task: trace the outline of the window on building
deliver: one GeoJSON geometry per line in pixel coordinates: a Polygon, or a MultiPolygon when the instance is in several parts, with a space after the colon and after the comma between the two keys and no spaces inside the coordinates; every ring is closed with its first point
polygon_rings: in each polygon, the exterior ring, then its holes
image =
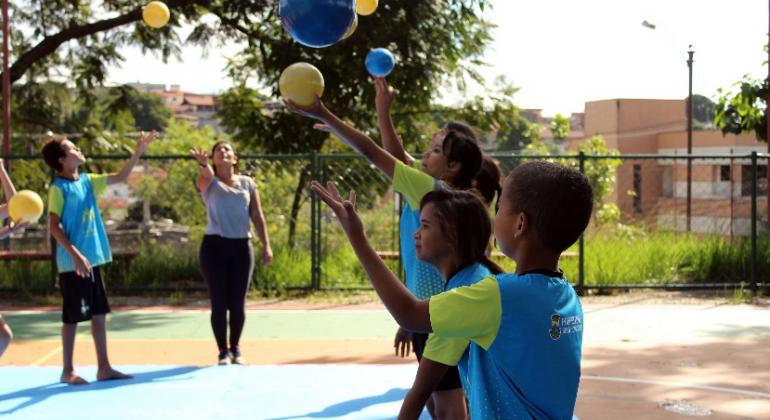
{"type": "Polygon", "coordinates": [[[724,182],[729,182],[731,179],[731,169],[730,165],[720,165],[719,168],[720,172],[719,181],[724,182]]]}
{"type": "MultiPolygon", "coordinates": [[[[750,197],[752,190],[752,165],[741,165],[741,196],[750,197]]],[[[767,195],[767,165],[757,165],[757,196],[763,196],[767,195]]]]}
{"type": "Polygon", "coordinates": [[[662,181],[661,195],[664,197],[673,197],[674,190],[673,171],[673,166],[667,165],[662,167],[661,177],[662,181]]]}
{"type": "Polygon", "coordinates": [[[633,167],[633,189],[634,193],[633,198],[633,205],[635,213],[642,213],[642,170],[641,165],[635,164],[633,167]]]}

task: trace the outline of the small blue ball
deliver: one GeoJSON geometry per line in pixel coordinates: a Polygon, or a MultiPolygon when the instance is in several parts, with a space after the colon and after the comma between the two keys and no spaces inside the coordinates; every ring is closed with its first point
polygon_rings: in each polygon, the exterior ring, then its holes
{"type": "Polygon", "coordinates": [[[327,47],[338,42],[343,38],[356,16],[355,5],[355,0],[280,0],[279,7],[279,13],[282,24],[294,40],[308,47],[319,48],[327,47]]]}
{"type": "Polygon", "coordinates": [[[370,51],[367,55],[365,61],[365,65],[368,71],[372,76],[379,77],[385,77],[391,73],[395,65],[395,59],[392,53],[386,49],[382,48],[377,48],[370,51]]]}

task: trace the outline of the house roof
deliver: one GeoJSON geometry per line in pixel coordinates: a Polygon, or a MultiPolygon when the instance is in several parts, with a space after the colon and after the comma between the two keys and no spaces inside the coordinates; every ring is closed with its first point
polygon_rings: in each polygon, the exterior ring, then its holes
{"type": "Polygon", "coordinates": [[[214,96],[204,95],[194,95],[186,93],[184,97],[184,102],[191,105],[202,106],[214,106],[216,102],[214,96]]]}

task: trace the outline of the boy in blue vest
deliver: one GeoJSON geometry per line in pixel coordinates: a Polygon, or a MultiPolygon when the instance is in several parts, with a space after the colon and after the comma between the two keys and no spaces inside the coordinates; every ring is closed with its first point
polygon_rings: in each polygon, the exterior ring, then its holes
{"type": "Polygon", "coordinates": [[[355,194],[345,201],[331,183],[328,190],[315,181],[311,188],[334,210],[377,293],[400,326],[408,330],[433,333],[424,354],[426,359],[449,365],[457,364],[463,354],[452,351],[445,354],[440,350],[453,347],[435,345],[436,340],[469,340],[467,390],[471,419],[571,419],[578,392],[583,326],[583,314],[577,295],[558,267],[559,255],[577,241],[587,226],[592,212],[593,191],[585,176],[575,170],[547,162],[529,162],[516,167],[505,180],[500,207],[494,222],[494,232],[501,251],[516,262],[516,272],[491,276],[469,286],[459,287],[424,300],[414,298],[382,261],[368,242],[354,206],[355,194]]]}
{"type": "Polygon", "coordinates": [[[63,297],[62,324],[63,369],[60,381],[72,385],[87,384],[86,380],[76,374],[73,365],[73,357],[77,323],[90,320],[92,335],[96,348],[98,368],[96,380],[127,379],[132,377],[112,368],[107,355],[106,328],[106,316],[110,309],[99,267],[112,261],[112,254],[97,202],[97,197],[105,192],[108,185],[125,182],[148,145],[158,136],[154,133],[140,136],[134,154],[119,172],[114,174],[98,174],[79,173],[78,169],[86,160],[79,148],[65,137],[57,137],[47,142],[42,149],[42,155],[47,165],[58,173],[50,187],[48,195],[49,229],[56,242],[56,262],[59,274],[60,289],[63,297]]]}

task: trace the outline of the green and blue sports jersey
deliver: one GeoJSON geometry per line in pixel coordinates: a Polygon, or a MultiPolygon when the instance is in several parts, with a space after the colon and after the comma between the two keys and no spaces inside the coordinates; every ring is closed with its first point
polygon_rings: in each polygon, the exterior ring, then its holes
{"type": "Polygon", "coordinates": [[[400,219],[400,235],[401,257],[406,279],[406,286],[414,296],[420,299],[426,299],[444,290],[445,282],[442,276],[434,266],[420,260],[416,257],[413,233],[420,227],[420,218],[419,205],[422,198],[433,189],[437,181],[429,175],[417,169],[398,161],[395,166],[392,185],[394,190],[402,194],[406,201],[400,219]]]}
{"type": "MultiPolygon", "coordinates": [[[[65,234],[74,247],[87,258],[91,265],[95,267],[111,262],[112,258],[111,250],[105,228],[100,213],[96,198],[106,190],[108,175],[84,174],[79,175],[78,179],[74,180],[58,177],[54,180],[49,189],[48,198],[49,213],[57,214],[60,219],[60,223],[65,234]]],[[[56,248],[56,261],[59,273],[76,271],[71,257],[61,245],[57,243],[56,248]]]]}
{"type": "Polygon", "coordinates": [[[498,419],[530,418],[539,419],[571,419],[578,391],[583,328],[583,314],[577,295],[572,287],[565,279],[541,272],[531,272],[520,275],[506,274],[489,277],[471,286],[456,288],[431,298],[429,306],[432,329],[436,336],[448,338],[463,338],[471,341],[468,351],[468,381],[471,418],[498,419]]]}
{"type": "MultiPolygon", "coordinates": [[[[457,365],[464,390],[469,399],[471,390],[468,378],[469,373],[468,356],[469,354],[468,349],[470,341],[464,338],[448,338],[440,337],[430,333],[423,356],[436,362],[451,366],[457,365]]],[[[464,268],[450,278],[446,285],[445,290],[449,290],[459,287],[468,286],[476,283],[493,274],[490,271],[484,264],[478,262],[464,268]]]]}

